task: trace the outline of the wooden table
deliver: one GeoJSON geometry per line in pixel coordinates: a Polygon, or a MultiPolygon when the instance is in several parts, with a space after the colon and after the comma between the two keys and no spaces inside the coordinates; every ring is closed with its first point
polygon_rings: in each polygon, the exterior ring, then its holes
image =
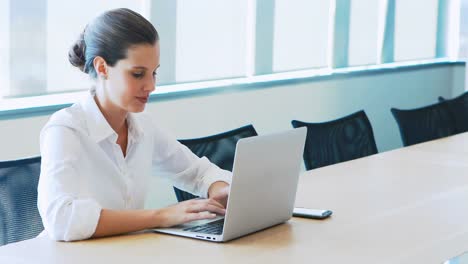
{"type": "Polygon", "coordinates": [[[160,234],[146,233],[68,243],[51,241],[47,238],[37,238],[0,247],[0,263],[175,263],[394,263],[441,263],[447,259],[468,250],[468,133],[458,135],[384,153],[307,172],[301,176],[296,202],[296,206],[330,209],[334,211],[333,217],[323,221],[295,218],[284,224],[223,244],[195,240],[160,234]]]}

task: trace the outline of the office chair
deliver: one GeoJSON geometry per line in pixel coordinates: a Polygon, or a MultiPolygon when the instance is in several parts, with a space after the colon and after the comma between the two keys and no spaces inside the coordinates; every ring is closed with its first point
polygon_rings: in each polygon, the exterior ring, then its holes
{"type": "Polygon", "coordinates": [[[42,221],[37,208],[37,189],[40,172],[41,157],[34,157],[25,159],[10,161],[6,161],[0,162],[0,245],[4,245],[10,243],[28,239],[36,237],[43,229],[42,221]]]}
{"type": "Polygon", "coordinates": [[[307,134],[304,155],[305,169],[310,170],[337,163],[372,155],[377,153],[377,149],[372,128],[365,112],[361,110],[350,115],[331,121],[320,123],[309,123],[296,120],[292,120],[291,123],[294,128],[303,127],[307,127],[307,134]]]}
{"type": "MultiPolygon", "coordinates": [[[[200,138],[179,140],[179,142],[188,147],[193,153],[199,157],[205,156],[213,163],[222,169],[232,171],[234,159],[236,144],[239,139],[253,136],[257,136],[257,132],[252,125],[247,125],[242,127],[218,134],[200,138]]],[[[179,202],[195,198],[197,197],[190,193],[186,192],[174,187],[175,194],[179,202]]]]}
{"type": "Polygon", "coordinates": [[[466,132],[468,131],[468,92],[466,92],[454,98],[447,100],[448,101],[448,105],[450,112],[453,116],[455,123],[457,131],[457,133],[461,133],[466,132]]]}
{"type": "Polygon", "coordinates": [[[452,135],[457,133],[457,130],[455,120],[449,108],[448,100],[447,100],[434,104],[418,108],[405,110],[393,108],[390,109],[399,127],[402,140],[404,146],[408,146],[419,143],[444,137],[452,135]]]}

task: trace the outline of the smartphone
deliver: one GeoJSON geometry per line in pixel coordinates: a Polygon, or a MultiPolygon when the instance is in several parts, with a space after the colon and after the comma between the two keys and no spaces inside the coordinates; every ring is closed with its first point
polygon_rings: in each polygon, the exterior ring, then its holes
{"type": "Polygon", "coordinates": [[[313,209],[299,207],[295,207],[293,211],[293,216],[295,217],[299,217],[317,219],[324,219],[332,215],[332,211],[331,210],[313,209]]]}

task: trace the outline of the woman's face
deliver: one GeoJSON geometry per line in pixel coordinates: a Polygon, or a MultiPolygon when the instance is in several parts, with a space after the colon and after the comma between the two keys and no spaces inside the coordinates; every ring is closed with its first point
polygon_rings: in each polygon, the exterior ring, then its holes
{"type": "Polygon", "coordinates": [[[149,98],[150,93],[155,90],[156,78],[156,70],[158,69],[160,60],[160,52],[159,41],[153,45],[147,44],[136,45],[129,48],[126,59],[119,60],[113,67],[108,67],[107,78],[107,91],[105,91],[107,99],[114,105],[127,112],[142,112],[145,108],[147,102],[149,98]]]}

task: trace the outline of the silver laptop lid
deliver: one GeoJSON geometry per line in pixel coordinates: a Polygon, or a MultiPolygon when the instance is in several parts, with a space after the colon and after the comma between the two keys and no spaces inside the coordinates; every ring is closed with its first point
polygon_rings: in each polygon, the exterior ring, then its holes
{"type": "Polygon", "coordinates": [[[226,241],[250,233],[284,222],[291,218],[294,206],[297,187],[307,131],[305,127],[274,134],[240,139],[237,144],[233,169],[233,176],[225,220],[223,235],[223,240],[226,241]]]}

